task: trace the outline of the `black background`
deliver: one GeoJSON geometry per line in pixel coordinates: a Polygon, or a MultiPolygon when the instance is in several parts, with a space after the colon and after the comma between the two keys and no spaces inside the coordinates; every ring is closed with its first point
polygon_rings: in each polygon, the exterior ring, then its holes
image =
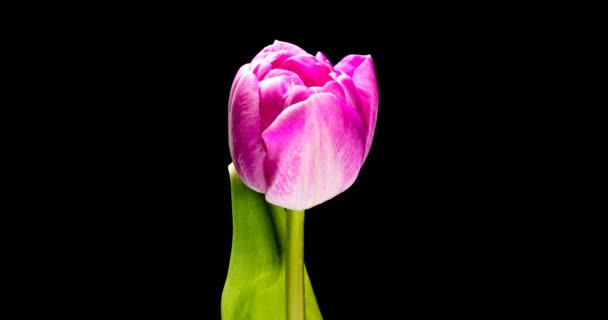
{"type": "Polygon", "coordinates": [[[61,287],[69,292],[55,308],[84,315],[160,315],[171,318],[219,319],[221,294],[229,262],[231,238],[230,188],[227,170],[230,159],[227,134],[227,107],[229,90],[237,69],[274,40],[292,42],[310,53],[323,52],[334,65],[347,54],[371,54],[376,69],[380,100],[376,133],[370,153],[354,186],[335,198],[306,212],[305,259],[324,319],[389,319],[420,315],[488,315],[516,312],[538,290],[536,282],[522,287],[522,279],[537,274],[533,262],[540,249],[526,241],[538,221],[525,213],[537,182],[529,176],[524,184],[521,174],[531,166],[530,144],[521,136],[527,125],[524,95],[528,87],[519,72],[527,50],[525,44],[512,45],[511,26],[495,22],[494,17],[452,16],[448,9],[410,12],[375,25],[362,17],[342,24],[339,16],[319,15],[319,22],[303,25],[296,18],[262,22],[231,17],[217,18],[209,11],[140,9],[90,19],[84,15],[55,34],[54,51],[61,57],[56,70],[69,80],[61,87],[67,103],[76,107],[66,112],[65,138],[56,143],[71,156],[56,156],[62,170],[55,174],[63,186],[49,201],[66,213],[48,218],[57,227],[53,238],[63,239],[46,246],[52,252],[49,263],[60,273],[49,272],[52,288],[61,287]]]}

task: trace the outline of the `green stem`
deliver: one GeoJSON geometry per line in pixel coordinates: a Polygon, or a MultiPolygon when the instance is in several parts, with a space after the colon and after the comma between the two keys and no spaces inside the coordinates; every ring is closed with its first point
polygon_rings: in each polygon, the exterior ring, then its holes
{"type": "Polygon", "coordinates": [[[305,320],[304,282],[304,215],[304,210],[286,210],[287,218],[287,243],[286,266],[286,286],[287,320],[305,320]]]}

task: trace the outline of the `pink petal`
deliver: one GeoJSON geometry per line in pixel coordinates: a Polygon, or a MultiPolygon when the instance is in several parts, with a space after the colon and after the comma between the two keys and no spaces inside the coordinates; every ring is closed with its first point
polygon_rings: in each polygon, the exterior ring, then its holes
{"type": "Polygon", "coordinates": [[[377,82],[374,68],[371,56],[366,56],[366,58],[355,70],[352,78],[360,97],[362,109],[360,113],[362,115],[364,127],[366,132],[366,147],[365,158],[368,155],[374,136],[377,119],[379,100],[377,82]]]}
{"type": "MultiPolygon", "coordinates": [[[[269,52],[285,51],[289,52],[293,54],[306,54],[306,51],[302,49],[296,45],[290,43],[277,40],[275,40],[272,44],[265,47],[258,55],[269,52]]],[[[257,54],[254,59],[258,58],[257,54]]]]}
{"type": "Polygon", "coordinates": [[[291,92],[289,96],[286,104],[289,106],[295,105],[297,103],[306,100],[311,95],[315,93],[315,91],[314,90],[303,85],[295,85],[291,87],[291,92]]]}
{"type": "Polygon", "coordinates": [[[331,78],[335,80],[336,78],[336,73],[334,68],[330,61],[327,58],[322,52],[318,52],[316,56],[316,59],[329,67],[330,71],[329,75],[330,75],[331,78]]]}
{"type": "Polygon", "coordinates": [[[346,101],[346,98],[344,90],[342,86],[335,81],[328,81],[323,87],[322,91],[325,92],[331,93],[335,95],[344,101],[346,101]]]}
{"type": "Polygon", "coordinates": [[[287,76],[292,80],[294,84],[303,85],[305,84],[303,82],[297,74],[291,71],[286,70],[282,69],[274,69],[269,71],[264,78],[265,79],[271,78],[272,77],[283,76],[287,76]]]}
{"type": "Polygon", "coordinates": [[[351,77],[352,85],[349,80],[344,79],[343,75],[339,76],[339,81],[351,95],[350,99],[357,109],[362,118],[366,134],[366,147],[365,158],[368,154],[373,140],[377,118],[378,106],[379,101],[378,92],[377,81],[372,59],[370,55],[363,56],[359,55],[349,55],[337,64],[335,69],[351,77]],[[354,97],[352,87],[354,87],[356,92],[357,98],[354,97]]]}
{"type": "Polygon", "coordinates": [[[267,52],[259,53],[251,62],[253,73],[257,75],[259,79],[263,79],[273,68],[277,68],[279,66],[287,59],[295,55],[295,53],[284,50],[274,52],[267,52]]]}
{"type": "Polygon", "coordinates": [[[268,78],[259,82],[260,92],[260,132],[263,132],[287,106],[287,100],[289,96],[292,82],[288,76],[283,75],[280,76],[268,78]]]}
{"type": "Polygon", "coordinates": [[[323,86],[328,81],[333,80],[330,76],[331,71],[330,67],[318,61],[314,56],[307,54],[293,56],[285,60],[279,67],[280,68],[294,72],[300,76],[305,85],[309,86],[323,86]]]}
{"type": "Polygon", "coordinates": [[[311,95],[308,99],[286,109],[262,135],[267,152],[267,175],[269,183],[266,198],[270,203],[294,210],[305,210],[330,199],[350,187],[354,182],[361,168],[365,151],[365,135],[361,119],[354,110],[331,93],[318,93],[311,95]]]}
{"type": "Polygon", "coordinates": [[[267,187],[266,180],[264,174],[264,159],[266,155],[261,142],[260,135],[260,121],[258,85],[258,81],[254,74],[249,70],[250,65],[245,65],[238,71],[233,84],[229,101],[228,116],[229,147],[234,166],[244,183],[252,189],[259,192],[265,192],[267,187]]]}
{"type": "Polygon", "coordinates": [[[346,103],[350,106],[355,109],[363,121],[361,101],[359,97],[359,94],[352,78],[344,73],[342,73],[338,76],[337,81],[343,89],[344,94],[346,103]]]}
{"type": "Polygon", "coordinates": [[[341,61],[337,63],[334,69],[341,72],[346,74],[351,77],[353,76],[354,72],[355,69],[365,60],[366,56],[358,55],[349,55],[345,57],[344,57],[341,61]]]}
{"type": "Polygon", "coordinates": [[[255,60],[251,62],[252,70],[252,71],[256,76],[258,79],[262,79],[271,71],[273,67],[272,65],[272,61],[261,59],[263,60],[255,60]]]}
{"type": "Polygon", "coordinates": [[[266,47],[253,58],[251,65],[252,65],[251,69],[258,77],[258,79],[263,79],[270,70],[277,67],[290,57],[300,54],[307,54],[304,50],[293,44],[276,40],[273,44],[266,47]]]}
{"type": "Polygon", "coordinates": [[[229,114],[230,114],[232,106],[232,102],[235,90],[235,88],[243,74],[247,73],[249,70],[250,65],[248,64],[244,64],[246,65],[241,66],[237,72],[232,84],[229,96],[228,110],[229,114]]]}
{"type": "Polygon", "coordinates": [[[332,70],[333,72],[333,67],[331,63],[322,52],[318,51],[316,56],[317,60],[329,66],[332,70]]]}

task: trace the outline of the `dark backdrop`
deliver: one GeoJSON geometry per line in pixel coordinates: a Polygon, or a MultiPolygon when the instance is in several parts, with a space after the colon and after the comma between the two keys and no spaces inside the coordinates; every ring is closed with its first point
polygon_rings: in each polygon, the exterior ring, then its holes
{"type": "Polygon", "coordinates": [[[407,13],[410,20],[391,18],[379,25],[364,21],[333,25],[319,24],[304,26],[288,19],[276,24],[240,23],[227,19],[211,22],[212,13],[201,17],[189,12],[168,13],[158,9],[150,17],[141,12],[110,20],[102,19],[64,40],[76,48],[68,56],[74,101],[79,106],[74,130],[67,134],[74,157],[69,161],[71,193],[62,197],[78,215],[63,222],[73,225],[61,252],[78,262],[62,269],[75,296],[73,305],[83,306],[86,314],[126,312],[130,315],[161,315],[168,318],[220,319],[220,299],[229,261],[231,237],[230,189],[228,176],[227,105],[231,82],[239,67],[276,39],[291,42],[312,53],[322,51],[334,65],[346,54],[372,54],[377,74],[380,101],[376,134],[370,153],[354,186],[335,198],[306,212],[305,258],[321,310],[326,319],[398,319],[420,314],[492,314],[518,305],[519,281],[526,264],[512,255],[528,255],[530,251],[518,251],[528,229],[521,213],[521,199],[530,196],[517,185],[524,156],[510,151],[520,128],[510,125],[518,88],[510,80],[517,67],[517,51],[504,45],[504,29],[484,21],[469,22],[445,15],[407,13]]]}

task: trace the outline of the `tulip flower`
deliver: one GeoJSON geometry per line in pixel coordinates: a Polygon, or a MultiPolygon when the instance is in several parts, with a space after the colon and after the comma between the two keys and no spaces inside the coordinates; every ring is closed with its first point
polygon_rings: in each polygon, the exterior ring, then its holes
{"type": "Polygon", "coordinates": [[[228,109],[229,147],[235,168],[244,183],[253,190],[264,194],[268,202],[288,209],[305,210],[331,199],[351,186],[356,179],[372,144],[378,107],[378,92],[372,59],[370,55],[349,55],[333,66],[321,52],[313,56],[297,46],[286,42],[276,41],[256,55],[250,63],[244,65],[238,70],[231,89],[228,109]]]}
{"type": "Polygon", "coordinates": [[[232,194],[233,238],[229,269],[222,297],[222,320],[301,320],[322,319],[303,260],[304,224],[304,211],[331,199],[346,190],[354,183],[370,150],[376,124],[378,104],[378,92],[373,62],[370,55],[348,55],[334,66],[321,52],[313,56],[292,43],[275,41],[238,70],[230,91],[228,106],[229,148],[233,163],[229,166],[232,194]]]}

